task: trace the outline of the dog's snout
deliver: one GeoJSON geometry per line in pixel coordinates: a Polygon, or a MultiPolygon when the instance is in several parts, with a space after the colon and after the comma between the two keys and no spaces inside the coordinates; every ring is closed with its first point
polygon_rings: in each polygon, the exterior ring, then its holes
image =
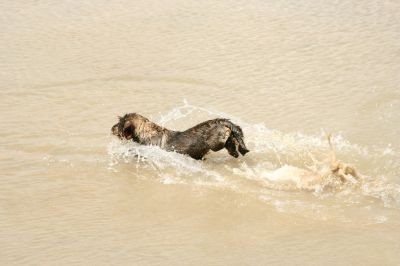
{"type": "Polygon", "coordinates": [[[112,126],[111,131],[112,134],[118,136],[119,135],[118,124],[114,124],[116,125],[112,126]]]}
{"type": "Polygon", "coordinates": [[[239,151],[243,156],[247,153],[250,151],[246,148],[241,147],[243,146],[239,146],[239,151]]]}

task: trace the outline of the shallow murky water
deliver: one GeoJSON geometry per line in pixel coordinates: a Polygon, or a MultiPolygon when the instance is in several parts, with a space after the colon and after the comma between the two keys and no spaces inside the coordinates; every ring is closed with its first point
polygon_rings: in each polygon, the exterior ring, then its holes
{"type": "Polygon", "coordinates": [[[400,265],[400,114],[400,3],[393,1],[366,2],[280,1],[121,1],[86,2],[18,1],[0,4],[0,114],[2,125],[0,135],[0,265],[390,265],[400,265]],[[208,119],[225,116],[242,126],[250,153],[238,159],[231,158],[225,151],[208,154],[206,161],[196,161],[182,155],[118,140],[110,135],[110,129],[119,116],[127,112],[137,112],[166,127],[182,130],[208,119]],[[365,180],[354,185],[330,184],[308,191],[271,182],[265,177],[289,165],[317,172],[325,166],[329,151],[324,132],[331,132],[338,158],[357,167],[365,180]]]}

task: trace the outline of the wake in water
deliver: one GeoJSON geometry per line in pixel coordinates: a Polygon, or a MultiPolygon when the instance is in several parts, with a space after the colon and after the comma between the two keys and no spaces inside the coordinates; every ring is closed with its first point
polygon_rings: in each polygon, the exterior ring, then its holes
{"type": "Polygon", "coordinates": [[[163,126],[180,129],[193,125],[193,121],[199,121],[219,117],[229,117],[243,128],[250,151],[248,158],[232,159],[224,153],[208,154],[205,161],[196,161],[187,156],[171,152],[167,152],[155,146],[142,146],[135,143],[112,139],[107,150],[110,156],[109,168],[117,172],[120,163],[129,163],[142,178],[156,177],[164,184],[187,184],[197,186],[209,186],[226,189],[255,196],[264,201],[280,209],[304,212],[307,210],[313,213],[317,210],[328,208],[325,200],[337,206],[360,204],[369,210],[376,200],[380,200],[387,208],[400,208],[400,186],[396,180],[399,169],[397,153],[391,150],[376,148],[369,149],[350,143],[338,134],[330,140],[336,149],[335,153],[329,146],[323,132],[312,137],[299,133],[285,134],[279,131],[269,129],[262,124],[250,124],[223,113],[204,108],[193,106],[186,102],[181,106],[173,109],[166,114],[159,117],[157,123],[163,126]],[[304,190],[312,191],[313,200],[304,201],[304,196],[297,196],[304,190]],[[356,165],[361,175],[353,171],[354,169],[342,163],[349,161],[356,165]],[[337,161],[336,154],[343,160],[337,161]],[[308,210],[305,206],[311,206],[308,210]]]}

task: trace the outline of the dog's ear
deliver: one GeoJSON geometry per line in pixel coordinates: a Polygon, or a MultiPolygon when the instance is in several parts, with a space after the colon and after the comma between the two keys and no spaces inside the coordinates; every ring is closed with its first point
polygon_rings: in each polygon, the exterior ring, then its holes
{"type": "Polygon", "coordinates": [[[134,128],[131,122],[132,121],[126,121],[123,128],[123,132],[122,132],[124,137],[129,140],[130,139],[132,139],[134,135],[134,128]]]}

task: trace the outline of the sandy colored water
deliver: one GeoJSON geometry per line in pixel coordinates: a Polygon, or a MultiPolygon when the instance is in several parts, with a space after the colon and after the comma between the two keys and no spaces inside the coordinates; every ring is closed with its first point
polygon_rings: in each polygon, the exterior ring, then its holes
{"type": "Polygon", "coordinates": [[[167,1],[9,1],[0,3],[0,229],[0,265],[400,265],[400,260],[400,93],[400,2],[394,1],[167,1]],[[111,126],[126,112],[138,112],[169,128],[183,130],[204,120],[219,117],[227,117],[242,126],[250,153],[238,159],[230,158],[226,151],[210,154],[205,161],[196,161],[182,155],[120,141],[109,135],[111,126]],[[323,165],[329,151],[323,132],[331,132],[339,159],[354,165],[366,180],[356,185],[343,185],[311,191],[296,189],[286,191],[262,178],[267,174],[288,165],[311,170],[323,165]]]}

